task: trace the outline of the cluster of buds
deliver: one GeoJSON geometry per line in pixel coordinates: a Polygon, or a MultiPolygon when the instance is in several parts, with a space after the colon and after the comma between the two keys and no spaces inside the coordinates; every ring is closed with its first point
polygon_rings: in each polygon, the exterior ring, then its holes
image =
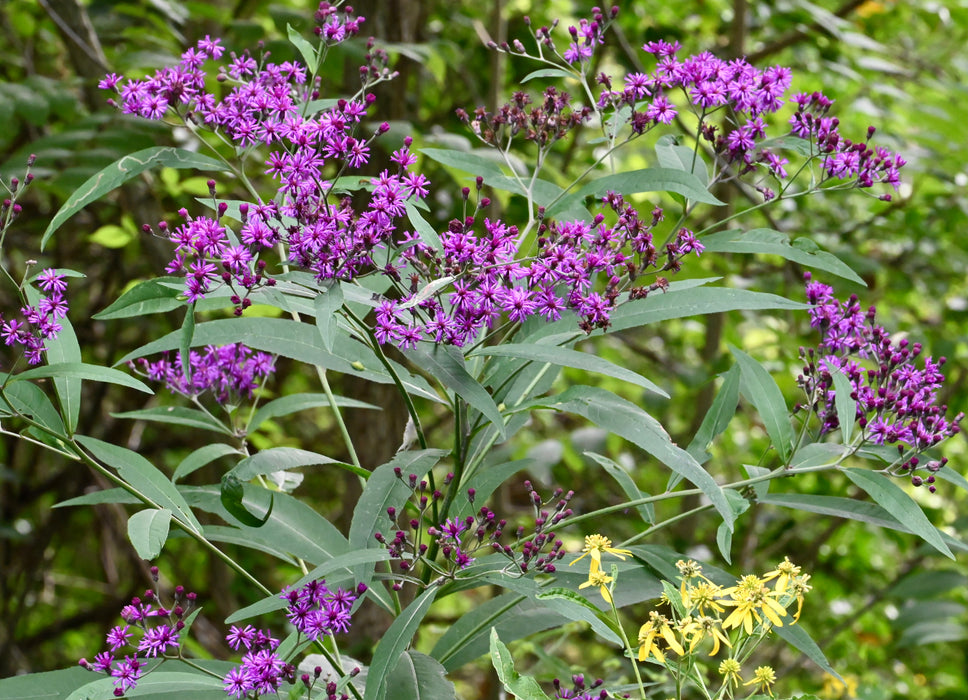
{"type": "Polygon", "coordinates": [[[589,121],[593,115],[593,110],[588,105],[573,110],[569,93],[557,90],[553,85],[544,90],[541,102],[536,106],[526,109],[532,102],[532,97],[522,91],[515,92],[511,100],[503,105],[493,114],[480,107],[475,110],[472,119],[463,108],[456,111],[459,118],[470,126],[476,135],[487,145],[504,150],[515,137],[534,142],[543,149],[564,138],[574,129],[589,121]]]}
{"type": "MultiPolygon", "coordinates": [[[[190,614],[195,606],[196,596],[194,592],[186,592],[182,586],[177,586],[174,590],[171,607],[162,606],[157,591],[148,588],[142,596],[133,598],[130,603],[122,608],[121,614],[124,624],[113,627],[105,636],[109,650],[101,652],[91,661],[81,658],[78,665],[89,670],[106,673],[114,679],[114,696],[120,697],[136,686],[143,674],[149,659],[179,658],[181,651],[181,634],[197,613],[190,614]],[[122,659],[115,656],[119,651],[126,654],[122,659]]],[[[151,567],[153,581],[158,582],[158,567],[151,567]]]]}

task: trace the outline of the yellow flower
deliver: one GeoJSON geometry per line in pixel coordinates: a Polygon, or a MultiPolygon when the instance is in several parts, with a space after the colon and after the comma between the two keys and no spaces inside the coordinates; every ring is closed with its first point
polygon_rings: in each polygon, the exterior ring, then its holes
{"type": "Polygon", "coordinates": [[[753,678],[742,685],[747,686],[756,684],[758,690],[762,692],[766,692],[773,698],[773,693],[771,687],[776,680],[776,676],[774,670],[768,666],[760,666],[755,670],[753,678]]]}
{"type": "Polygon", "coordinates": [[[784,626],[781,617],[786,615],[786,610],[775,598],[778,594],[767,587],[762,579],[754,575],[746,575],[735,586],[721,592],[726,595],[730,595],[731,599],[720,601],[723,605],[736,607],[722,624],[724,629],[743,627],[747,634],[752,634],[754,621],[762,624],[761,612],[774,626],[784,626]]]}
{"type": "Polygon", "coordinates": [[[707,613],[707,608],[721,613],[725,610],[717,599],[722,593],[722,587],[705,580],[689,586],[684,580],[681,589],[682,602],[686,610],[696,612],[701,615],[707,613]]]}
{"type": "Polygon", "coordinates": [[[783,562],[777,566],[774,570],[766,573],[763,577],[763,581],[769,581],[776,578],[775,591],[780,592],[785,591],[788,584],[792,579],[800,574],[801,568],[789,561],[788,557],[785,557],[783,562]]]}
{"type": "Polygon", "coordinates": [[[601,570],[591,570],[587,581],[579,585],[579,590],[591,586],[598,586],[602,596],[607,603],[612,603],[612,598],[607,585],[614,580],[612,576],[606,574],[601,570]]]}
{"type": "Polygon", "coordinates": [[[592,560],[590,571],[598,571],[601,567],[601,553],[605,552],[616,556],[623,561],[626,555],[631,556],[631,550],[613,548],[611,540],[599,534],[585,536],[585,543],[583,549],[583,554],[571,562],[569,567],[582,559],[586,556],[590,555],[592,560]]]}
{"type": "Polygon", "coordinates": [[[698,635],[694,634],[693,639],[690,644],[690,652],[694,649],[696,644],[702,639],[709,637],[713,639],[713,648],[708,656],[714,656],[720,651],[720,643],[724,643],[727,647],[731,647],[731,643],[720,626],[718,619],[707,616],[702,616],[696,622],[699,629],[698,635]]]}
{"type": "Polygon", "coordinates": [[[803,574],[793,579],[787,592],[795,596],[797,601],[797,610],[793,618],[794,622],[798,621],[802,610],[802,606],[805,595],[812,587],[806,583],[810,578],[810,574],[803,574]]]}
{"type": "Polygon", "coordinates": [[[841,698],[855,698],[858,687],[858,681],[856,677],[851,675],[844,676],[842,681],[836,677],[830,674],[824,674],[824,680],[823,687],[820,692],[820,696],[829,700],[833,700],[841,698]]]}
{"type": "Polygon", "coordinates": [[[638,656],[638,661],[643,662],[652,654],[659,663],[664,663],[665,657],[658,643],[660,638],[665,641],[668,647],[680,655],[684,655],[684,650],[676,638],[668,619],[664,616],[654,611],[650,613],[650,620],[640,628],[637,640],[640,646],[638,656]]]}
{"type": "Polygon", "coordinates": [[[728,658],[723,661],[719,666],[719,672],[723,677],[724,686],[731,687],[737,687],[743,682],[740,674],[741,670],[741,665],[736,659],[728,658]]]}

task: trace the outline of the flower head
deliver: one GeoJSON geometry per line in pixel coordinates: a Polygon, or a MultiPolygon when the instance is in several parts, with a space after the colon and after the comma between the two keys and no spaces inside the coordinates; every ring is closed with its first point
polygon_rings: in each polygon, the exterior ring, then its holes
{"type": "Polygon", "coordinates": [[[604,552],[615,556],[624,561],[625,556],[631,556],[631,550],[614,548],[610,539],[599,534],[594,534],[586,536],[582,555],[570,562],[569,567],[587,556],[591,556],[591,562],[590,571],[596,571],[600,569],[601,565],[601,554],[604,552]]]}

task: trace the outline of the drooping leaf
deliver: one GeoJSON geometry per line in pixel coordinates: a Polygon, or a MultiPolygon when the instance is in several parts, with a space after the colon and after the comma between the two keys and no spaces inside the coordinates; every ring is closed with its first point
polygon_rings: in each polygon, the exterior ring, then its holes
{"type": "Polygon", "coordinates": [[[414,650],[408,650],[401,655],[387,682],[387,686],[393,689],[393,700],[457,700],[456,689],[453,683],[446,678],[446,670],[436,659],[414,650]]]}
{"type": "Polygon", "coordinates": [[[252,528],[262,528],[271,516],[275,503],[274,492],[268,492],[268,503],[263,516],[256,515],[249,511],[243,502],[246,494],[240,479],[232,473],[226,473],[220,481],[220,502],[226,511],[243,525],[252,528]]]}
{"type": "Polygon", "coordinates": [[[701,155],[693,148],[675,143],[674,138],[669,140],[664,136],[659,139],[655,148],[656,155],[660,166],[664,168],[682,171],[694,175],[704,187],[708,186],[709,178],[707,166],[701,155]]]}
{"type": "Polygon", "coordinates": [[[810,239],[801,238],[791,244],[788,234],[768,228],[759,228],[748,231],[734,229],[703,236],[702,242],[708,252],[763,254],[776,255],[811,268],[825,271],[858,284],[866,286],[865,282],[848,266],[835,256],[819,249],[810,239]]]}
{"type": "Polygon", "coordinates": [[[332,352],[338,321],[337,312],[343,305],[342,287],[338,284],[333,284],[324,292],[317,295],[314,300],[314,304],[316,315],[316,326],[326,352],[332,352]]]}
{"type": "Polygon", "coordinates": [[[121,371],[106,367],[78,362],[57,362],[27,370],[11,377],[11,381],[30,380],[48,377],[82,379],[110,383],[135,389],[144,393],[150,394],[154,393],[149,387],[139,380],[121,371]]]}
{"type": "Polygon", "coordinates": [[[439,590],[438,586],[430,586],[399,614],[377,644],[369,670],[368,681],[363,700],[394,700],[395,696],[389,695],[388,688],[389,673],[397,664],[401,656],[409,645],[439,590]]]}
{"type": "Polygon", "coordinates": [[[895,483],[882,474],[858,468],[846,468],[841,469],[853,483],[872,497],[874,501],[892,515],[899,522],[947,557],[954,559],[950,549],[945,543],[940,532],[929,520],[919,505],[895,483]]]}
{"type": "Polygon", "coordinates": [[[833,371],[831,375],[835,391],[835,406],[843,443],[850,444],[854,425],[857,418],[857,403],[851,396],[853,388],[847,376],[839,371],[833,371]]]}
{"type": "Polygon", "coordinates": [[[504,172],[498,163],[491,159],[491,152],[486,150],[487,156],[474,152],[467,152],[450,149],[422,148],[420,153],[444,165],[469,173],[482,176],[486,179],[503,176],[504,172]]]}
{"type": "Polygon", "coordinates": [[[442,243],[438,234],[432,225],[424,218],[420,212],[411,202],[407,202],[405,205],[409,221],[420,238],[422,242],[434,251],[438,251],[442,250],[442,243]]]}
{"type": "Polygon", "coordinates": [[[492,664],[504,689],[520,700],[550,700],[533,677],[520,675],[515,669],[513,659],[507,647],[500,641],[496,629],[492,628],[490,635],[490,650],[492,664]]]}
{"type": "Polygon", "coordinates": [[[206,171],[225,171],[229,168],[219,161],[195,152],[171,147],[150,147],[125,156],[95,174],[79,187],[62,206],[51,220],[41,240],[41,250],[45,247],[48,240],[63,223],[86,206],[131,179],[152,168],[169,167],[179,169],[194,169],[206,171]]]}
{"type": "Polygon", "coordinates": [[[155,509],[151,508],[140,511],[130,516],[128,522],[128,538],[141,558],[150,561],[158,556],[168,536],[172,512],[167,509],[155,509]]]}
{"type": "Polygon", "coordinates": [[[6,373],[0,373],[0,386],[4,386],[2,395],[0,395],[0,412],[10,415],[22,414],[30,417],[53,432],[66,438],[66,429],[59,413],[47,395],[41,388],[30,382],[13,382],[6,373]]]}
{"type": "Polygon", "coordinates": [[[539,398],[524,404],[516,410],[544,407],[583,416],[597,425],[634,443],[702,490],[727,523],[732,523],[733,512],[721,488],[705,469],[687,452],[673,443],[668,434],[659,422],[640,407],[601,388],[584,386],[575,386],[558,395],[539,398]]]}
{"type": "Polygon", "coordinates": [[[315,47],[301,35],[299,31],[295,29],[289,24],[286,25],[288,39],[296,47],[304,61],[307,70],[314,75],[318,67],[319,56],[315,47]]]}
{"type": "Polygon", "coordinates": [[[736,359],[740,368],[742,377],[741,389],[756,409],[772,442],[780,457],[785,463],[789,460],[793,447],[794,433],[786,403],[780,390],[772,376],[761,364],[741,350],[732,346],[730,350],[736,359]]]}
{"type": "Polygon", "coordinates": [[[78,435],[74,438],[97,459],[112,467],[118,472],[119,476],[151,500],[157,507],[169,509],[181,524],[201,534],[201,526],[182,494],[162,472],[137,452],[87,436],[78,435]]]}
{"type": "Polygon", "coordinates": [[[545,68],[535,70],[527,74],[520,82],[524,83],[537,78],[544,78],[548,77],[555,78],[574,78],[573,74],[566,70],[561,68],[545,68]]]}
{"type": "MultiPolygon", "coordinates": [[[[273,492],[273,512],[261,528],[252,528],[238,521],[225,510],[220,500],[221,490],[217,484],[199,487],[181,487],[187,501],[195,507],[217,515],[230,524],[235,525],[242,533],[253,532],[264,541],[271,542],[277,551],[294,555],[314,566],[328,561],[348,551],[347,540],[334,525],[311,507],[288,494],[279,492],[273,492]]],[[[265,496],[265,489],[247,484],[242,484],[244,495],[242,502],[245,507],[254,517],[261,518],[268,509],[268,500],[265,496]]]]}

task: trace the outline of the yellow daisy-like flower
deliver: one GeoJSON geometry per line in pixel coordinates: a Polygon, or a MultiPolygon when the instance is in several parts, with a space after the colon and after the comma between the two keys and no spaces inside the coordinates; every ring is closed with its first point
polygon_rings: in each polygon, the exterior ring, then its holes
{"type": "Polygon", "coordinates": [[[623,560],[627,556],[631,556],[631,550],[614,548],[610,539],[599,534],[585,536],[585,543],[583,549],[583,554],[571,562],[569,567],[582,559],[586,556],[591,556],[592,563],[590,567],[590,571],[596,571],[601,568],[601,553],[604,552],[611,554],[623,560]]]}
{"type": "Polygon", "coordinates": [[[793,579],[787,592],[795,596],[797,601],[797,609],[793,619],[794,622],[798,621],[802,610],[803,601],[806,593],[810,591],[812,587],[806,583],[810,578],[810,574],[803,574],[793,579]]]}
{"type": "Polygon", "coordinates": [[[720,601],[723,605],[736,607],[722,624],[724,629],[743,627],[747,634],[752,634],[754,623],[763,623],[763,618],[760,613],[771,623],[778,627],[783,626],[782,617],[786,615],[786,610],[776,599],[777,592],[770,590],[760,578],[754,575],[746,575],[735,586],[721,592],[726,595],[730,595],[731,599],[720,601]]]}
{"type": "Polygon", "coordinates": [[[643,663],[651,654],[659,663],[664,663],[665,657],[659,645],[659,639],[664,640],[670,649],[680,655],[684,655],[684,650],[677,639],[668,619],[653,610],[650,614],[650,620],[640,628],[637,639],[639,646],[638,660],[643,663]]]}
{"type": "Polygon", "coordinates": [[[768,693],[773,698],[772,686],[776,680],[776,676],[774,670],[768,666],[760,666],[755,670],[753,678],[743,684],[744,686],[755,685],[759,691],[768,693]]]}
{"type": "Polygon", "coordinates": [[[775,589],[778,593],[785,591],[787,586],[791,580],[800,574],[801,568],[789,561],[788,557],[785,557],[783,562],[778,565],[776,569],[766,573],[763,577],[764,582],[776,579],[775,589]]]}
{"type": "Polygon", "coordinates": [[[722,594],[722,588],[715,584],[704,580],[688,586],[684,580],[680,591],[685,609],[702,615],[707,613],[707,609],[721,613],[725,611],[718,599],[722,594]]]}
{"type": "MultiPolygon", "coordinates": [[[[713,640],[713,648],[708,656],[714,656],[719,652],[721,643],[726,645],[726,647],[731,647],[731,643],[721,627],[718,619],[707,616],[698,618],[697,623],[700,630],[699,639],[710,638],[713,640]]],[[[698,640],[695,637],[690,645],[691,652],[698,640]]]]}
{"type": "Polygon", "coordinates": [[[599,569],[590,571],[588,580],[578,586],[581,589],[592,586],[597,586],[606,602],[612,603],[612,598],[607,585],[614,580],[612,576],[605,574],[605,572],[599,569]]]}
{"type": "Polygon", "coordinates": [[[726,687],[737,687],[743,683],[741,675],[741,664],[735,659],[729,658],[720,663],[718,670],[723,677],[723,682],[726,687]]]}

